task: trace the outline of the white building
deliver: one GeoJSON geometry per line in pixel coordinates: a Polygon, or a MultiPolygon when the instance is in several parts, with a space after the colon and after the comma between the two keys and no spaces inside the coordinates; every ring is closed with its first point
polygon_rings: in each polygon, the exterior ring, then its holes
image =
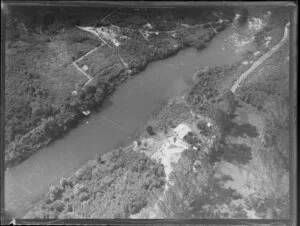
{"type": "Polygon", "coordinates": [[[185,124],[180,124],[173,130],[175,134],[175,135],[179,137],[181,139],[190,132],[191,132],[191,129],[185,124]]]}

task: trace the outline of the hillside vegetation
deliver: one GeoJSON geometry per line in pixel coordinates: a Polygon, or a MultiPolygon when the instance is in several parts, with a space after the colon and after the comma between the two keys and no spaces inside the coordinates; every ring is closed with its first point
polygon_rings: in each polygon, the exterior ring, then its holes
{"type": "MultiPolygon", "coordinates": [[[[249,74],[234,93],[230,90],[234,82],[251,66],[241,63],[245,60],[256,60],[260,58],[252,53],[247,54],[237,63],[200,71],[194,75],[194,85],[188,89],[184,98],[174,97],[167,103],[163,103],[148,123],[145,130],[130,147],[129,151],[121,150],[113,151],[87,163],[71,177],[62,179],[59,185],[53,187],[25,218],[142,218],[185,219],[189,218],[200,219],[286,219],[290,217],[289,166],[289,108],[289,39],[270,57],[249,74]],[[188,131],[181,139],[175,130],[180,125],[188,131]]],[[[84,91],[80,92],[71,106],[77,110],[84,105],[88,109],[94,106],[93,95],[99,95],[100,89],[107,90],[107,86],[101,86],[104,79],[99,77],[93,65],[90,72],[96,79],[84,91]]],[[[274,12],[268,29],[257,34],[255,44],[258,49],[266,44],[265,36],[272,34],[278,42],[284,31],[284,23],[279,30],[273,21],[282,19],[281,14],[274,12]]],[[[121,13],[119,18],[114,14],[111,20],[116,24],[135,28],[126,24],[121,13]]],[[[197,46],[195,40],[191,42],[177,39],[178,46],[190,45],[197,46]]],[[[136,54],[141,54],[139,46],[146,38],[140,37],[137,41],[136,54]]],[[[151,23],[163,30],[167,30],[162,23],[157,25],[154,17],[151,23]]],[[[84,63],[88,64],[94,60],[87,57],[84,63]]],[[[194,34],[203,35],[206,31],[200,32],[196,29],[194,34]]],[[[163,36],[162,40],[166,39],[173,40],[172,36],[163,36]]],[[[105,63],[107,71],[110,71],[109,61],[105,63]]],[[[170,13],[165,13],[165,18],[172,18],[170,13]]],[[[167,26],[176,29],[177,23],[167,26]]],[[[123,57],[129,62],[130,55],[123,57]]],[[[267,51],[275,42],[263,51],[267,51]]],[[[112,51],[106,46],[106,51],[112,51]]],[[[52,126],[47,131],[51,133],[52,126]]],[[[145,16],[146,21],[151,20],[145,16]]],[[[133,65],[134,60],[128,65],[133,65]]],[[[149,61],[147,57],[143,61],[149,61]]]]}
{"type": "Polygon", "coordinates": [[[110,8],[88,8],[83,10],[75,7],[53,7],[49,8],[20,6],[11,6],[7,15],[6,32],[6,75],[5,79],[6,113],[5,141],[6,147],[5,163],[7,167],[11,167],[19,163],[54,140],[61,137],[78,124],[85,116],[84,112],[93,112],[99,109],[104,99],[115,89],[116,85],[124,81],[129,77],[145,68],[148,63],[152,61],[165,58],[176,53],[179,49],[190,46],[194,46],[200,49],[205,47],[217,32],[225,28],[232,21],[233,14],[231,10],[212,8],[201,12],[197,9],[187,10],[181,9],[142,9],[126,8],[117,10],[103,21],[104,16],[116,9],[110,8]],[[115,46],[112,38],[103,37],[99,38],[93,33],[81,30],[77,27],[90,26],[100,28],[107,28],[110,32],[114,32],[120,45],[115,46]],[[219,23],[219,17],[223,18],[225,22],[219,23]],[[90,50],[95,51],[84,57],[90,50]],[[74,65],[74,61],[80,59],[76,63],[78,68],[74,65]],[[182,26],[187,22],[189,27],[182,26]],[[88,78],[84,73],[88,74],[92,79],[88,78]]]}
{"type": "Polygon", "coordinates": [[[46,218],[44,219],[53,218],[128,218],[130,215],[138,212],[147,205],[148,197],[153,191],[158,192],[162,189],[165,183],[165,175],[163,166],[150,159],[146,155],[129,150],[126,153],[121,150],[117,150],[91,161],[77,171],[73,177],[61,179],[60,184],[51,187],[45,198],[39,204],[37,211],[33,211],[25,216],[25,218],[46,218]]]}

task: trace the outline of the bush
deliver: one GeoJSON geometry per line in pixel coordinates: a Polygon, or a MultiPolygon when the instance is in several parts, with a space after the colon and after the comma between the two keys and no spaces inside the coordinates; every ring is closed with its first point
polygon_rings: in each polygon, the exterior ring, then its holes
{"type": "Polygon", "coordinates": [[[64,192],[62,187],[60,186],[59,186],[55,185],[57,186],[52,186],[51,185],[50,190],[48,194],[50,197],[52,201],[59,199],[62,197],[63,193],[64,192]]]}
{"type": "Polygon", "coordinates": [[[154,129],[150,126],[147,126],[146,130],[150,136],[152,136],[156,134],[153,130],[154,129]]]}
{"type": "Polygon", "coordinates": [[[76,184],[74,187],[73,191],[76,196],[83,192],[87,192],[88,191],[87,187],[83,184],[76,184]]]}
{"type": "Polygon", "coordinates": [[[245,9],[242,9],[240,13],[241,15],[238,21],[238,22],[241,26],[245,24],[247,22],[249,14],[249,11],[248,10],[244,8],[245,9]]]}
{"type": "Polygon", "coordinates": [[[198,121],[197,128],[201,131],[199,132],[205,136],[209,136],[211,133],[212,132],[210,128],[208,127],[206,122],[200,121],[199,123],[198,121]]]}
{"type": "Polygon", "coordinates": [[[64,189],[66,189],[66,187],[71,187],[72,189],[73,185],[73,182],[68,178],[62,178],[60,181],[60,186],[64,189]]]}
{"type": "Polygon", "coordinates": [[[55,201],[52,205],[51,205],[49,209],[52,211],[54,211],[59,212],[59,213],[63,211],[65,207],[65,204],[60,200],[55,201]]]}
{"type": "Polygon", "coordinates": [[[190,132],[187,132],[189,133],[182,138],[188,143],[192,145],[198,145],[200,142],[201,144],[201,142],[194,133],[190,132]]]}
{"type": "Polygon", "coordinates": [[[54,117],[51,117],[47,119],[49,120],[44,121],[43,126],[45,136],[46,136],[52,139],[59,137],[60,137],[63,131],[63,126],[60,124],[58,124],[54,117]]]}
{"type": "Polygon", "coordinates": [[[90,180],[92,176],[92,168],[87,166],[86,166],[84,167],[83,167],[77,170],[75,174],[75,178],[80,181],[80,180],[84,181],[85,180],[90,180]]]}
{"type": "Polygon", "coordinates": [[[89,199],[89,194],[86,192],[81,192],[79,195],[79,199],[81,202],[85,201],[89,199]]]}

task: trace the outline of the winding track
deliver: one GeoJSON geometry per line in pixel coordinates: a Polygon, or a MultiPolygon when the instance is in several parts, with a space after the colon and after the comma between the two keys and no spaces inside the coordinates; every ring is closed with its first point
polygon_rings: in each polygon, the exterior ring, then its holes
{"type": "Polygon", "coordinates": [[[260,65],[277,51],[284,43],[287,39],[289,32],[289,28],[290,23],[287,23],[285,27],[285,30],[284,35],[280,42],[278,44],[271,48],[271,50],[270,50],[254,63],[253,64],[246,72],[244,72],[234,84],[231,89],[231,90],[234,94],[236,90],[240,85],[243,80],[246,79],[249,74],[253,71],[260,65]]]}

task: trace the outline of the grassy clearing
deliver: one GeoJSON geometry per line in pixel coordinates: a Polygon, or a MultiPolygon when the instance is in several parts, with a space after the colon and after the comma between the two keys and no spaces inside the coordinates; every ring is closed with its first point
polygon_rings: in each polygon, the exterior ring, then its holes
{"type": "Polygon", "coordinates": [[[125,69],[122,63],[115,50],[111,48],[106,45],[104,45],[78,62],[78,66],[83,68],[84,64],[88,66],[88,70],[85,72],[87,73],[93,77],[102,77],[109,76],[109,79],[112,79],[120,74],[125,69]]]}
{"type": "MultiPolygon", "coordinates": [[[[265,119],[265,114],[260,111],[258,111],[248,104],[241,103],[236,113],[237,115],[234,121],[241,125],[248,125],[248,130],[238,131],[238,128],[234,131],[233,129],[229,130],[226,143],[231,144],[242,144],[248,148],[245,153],[241,147],[234,156],[230,156],[225,152],[222,158],[224,160],[220,163],[221,167],[223,161],[229,162],[242,172],[247,173],[247,178],[237,191],[244,193],[243,188],[248,187],[249,191],[243,196],[244,202],[244,207],[248,210],[255,211],[256,217],[273,219],[274,218],[284,218],[289,216],[289,206],[288,202],[289,192],[289,186],[288,171],[286,171],[282,161],[280,153],[275,151],[271,151],[270,147],[265,146],[263,137],[267,126],[267,122],[265,119]]],[[[234,180],[228,184],[233,187],[237,186],[242,181],[234,180]]],[[[219,170],[222,171],[222,166],[219,170]]]]}

